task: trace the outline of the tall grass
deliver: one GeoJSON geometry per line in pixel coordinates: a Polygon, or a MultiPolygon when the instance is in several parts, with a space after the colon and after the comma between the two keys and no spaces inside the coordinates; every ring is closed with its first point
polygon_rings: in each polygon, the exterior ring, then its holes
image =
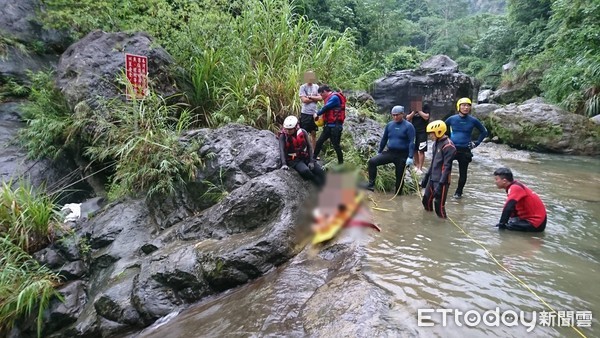
{"type": "MultiPolygon", "coordinates": [[[[240,15],[232,15],[216,20],[214,25],[208,25],[208,29],[214,31],[214,37],[206,37],[207,20],[192,21],[189,27],[193,46],[217,46],[195,51],[190,81],[194,88],[192,92],[193,102],[203,106],[208,105],[215,110],[211,117],[211,126],[233,122],[245,123],[258,128],[275,130],[285,116],[298,113],[301,108],[297,93],[304,70],[314,70],[322,81],[338,87],[353,88],[362,85],[354,80],[366,71],[362,65],[351,34],[347,33],[336,36],[326,36],[315,23],[295,14],[289,1],[274,0],[252,0],[236,4],[235,12],[240,15]]],[[[217,12],[223,9],[213,8],[217,12]]]]}
{"type": "Polygon", "coordinates": [[[56,296],[60,297],[54,288],[60,281],[59,276],[37,262],[30,254],[46,245],[58,223],[59,216],[51,198],[37,191],[25,182],[21,180],[16,188],[9,183],[3,182],[0,188],[0,334],[9,330],[14,326],[16,321],[29,319],[33,312],[36,311],[38,337],[41,336],[41,330],[43,314],[52,298],[56,296]]]}
{"type": "Polygon", "coordinates": [[[27,320],[35,311],[36,324],[38,337],[42,336],[43,315],[53,297],[63,298],[54,288],[60,283],[60,277],[44,266],[42,266],[21,248],[13,243],[8,236],[0,238],[0,332],[8,332],[19,319],[27,320]]]}
{"type": "Polygon", "coordinates": [[[54,232],[54,228],[57,226],[59,217],[52,198],[45,194],[36,191],[28,182],[21,180],[13,187],[11,182],[2,182],[0,189],[0,235],[8,236],[17,245],[26,251],[31,252],[41,248],[48,243],[48,236],[54,232]]]}
{"type": "Polygon", "coordinates": [[[109,194],[114,198],[127,194],[145,193],[149,196],[156,194],[170,194],[180,185],[195,178],[196,172],[203,164],[198,152],[200,145],[197,141],[184,145],[179,138],[181,132],[193,124],[193,113],[180,103],[168,103],[178,100],[174,97],[164,98],[151,91],[146,97],[125,102],[118,100],[107,101],[104,114],[88,112],[76,116],[75,128],[81,131],[93,129],[89,146],[85,150],[85,155],[94,161],[115,163],[109,194]]]}
{"type": "Polygon", "coordinates": [[[27,150],[29,158],[39,158],[48,157],[54,159],[58,158],[65,148],[70,147],[70,133],[73,122],[68,105],[60,90],[54,87],[52,72],[29,73],[31,83],[28,103],[23,107],[24,117],[27,122],[27,128],[20,129],[18,137],[21,143],[27,150]]]}

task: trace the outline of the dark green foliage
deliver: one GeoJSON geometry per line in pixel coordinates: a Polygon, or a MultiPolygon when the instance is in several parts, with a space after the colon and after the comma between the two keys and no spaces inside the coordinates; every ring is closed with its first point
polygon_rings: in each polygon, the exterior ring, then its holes
{"type": "Polygon", "coordinates": [[[90,144],[85,150],[85,155],[94,161],[105,163],[114,163],[114,173],[109,191],[110,197],[116,198],[126,194],[134,194],[145,193],[149,196],[156,194],[166,195],[174,192],[176,188],[193,179],[197,171],[203,164],[198,152],[200,144],[196,142],[185,144],[179,140],[180,134],[192,124],[192,113],[180,104],[170,104],[163,98],[151,92],[146,98],[124,102],[117,100],[106,103],[106,114],[98,114],[87,112],[79,112],[74,118],[75,122],[74,126],[81,132],[87,133],[92,129],[90,144]]]}
{"type": "Polygon", "coordinates": [[[28,103],[23,108],[25,118],[27,122],[27,127],[19,131],[19,139],[22,145],[27,149],[29,157],[37,159],[47,157],[54,159],[58,158],[63,150],[69,147],[72,141],[70,133],[70,128],[73,122],[70,115],[70,110],[61,92],[53,86],[53,74],[50,72],[38,72],[40,73],[30,74],[31,83],[28,103]]]}
{"type": "Polygon", "coordinates": [[[46,195],[34,189],[26,181],[18,181],[18,187],[10,182],[3,182],[0,188],[0,334],[6,333],[19,319],[31,320],[34,314],[37,324],[38,337],[42,333],[41,329],[43,314],[52,298],[59,295],[53,288],[60,283],[59,276],[37,262],[29,253],[36,251],[46,245],[58,224],[59,217],[52,199],[46,195]]]}

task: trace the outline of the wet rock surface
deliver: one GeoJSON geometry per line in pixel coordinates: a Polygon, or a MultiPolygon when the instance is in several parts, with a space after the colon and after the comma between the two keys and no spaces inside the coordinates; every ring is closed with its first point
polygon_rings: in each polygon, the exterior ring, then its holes
{"type": "Polygon", "coordinates": [[[46,158],[37,160],[28,158],[26,150],[19,145],[16,138],[19,130],[25,126],[22,120],[23,113],[22,108],[26,101],[0,103],[0,180],[4,182],[11,182],[18,184],[19,179],[23,179],[35,187],[43,187],[49,192],[57,192],[63,188],[71,185],[71,189],[76,191],[61,195],[58,201],[64,203],[71,201],[78,200],[87,196],[92,189],[84,182],[75,183],[80,179],[80,171],[74,163],[67,158],[62,157],[54,161],[46,158]]]}
{"type": "Polygon", "coordinates": [[[51,326],[54,337],[99,335],[110,336],[149,325],[159,318],[210,295],[224,291],[258,278],[287,261],[301,250],[306,228],[298,221],[306,218],[307,208],[305,204],[314,188],[293,171],[272,170],[279,167],[274,133],[239,126],[229,126],[218,130],[205,132],[223,136],[227,141],[213,137],[206,143],[211,151],[219,151],[224,159],[204,172],[204,179],[215,179],[219,172],[236,172],[241,181],[226,181],[227,193],[209,207],[203,209],[192,203],[186,206],[190,212],[167,228],[163,228],[150,210],[148,201],[141,199],[130,199],[110,204],[100,211],[95,211],[99,201],[92,200],[88,203],[94,210],[92,217],[82,218],[75,222],[75,234],[56,243],[56,249],[39,252],[37,257],[55,265],[67,279],[80,278],[84,283],[88,301],[75,321],[66,327],[51,326]],[[258,157],[258,153],[242,154],[240,147],[249,140],[257,144],[263,143],[276,150],[261,149],[271,157],[258,157]]]}
{"type": "Polygon", "coordinates": [[[193,335],[197,331],[210,332],[218,336],[235,333],[238,327],[244,327],[243,335],[262,334],[267,336],[280,334],[284,332],[289,336],[327,337],[331,336],[368,337],[376,336],[417,337],[419,333],[407,328],[401,323],[390,322],[388,317],[390,309],[390,295],[370,282],[362,270],[362,259],[364,255],[364,246],[371,230],[356,228],[345,230],[331,242],[321,245],[307,247],[280,269],[234,291],[230,294],[203,302],[180,313],[174,312],[163,321],[147,328],[138,335],[145,337],[177,337],[193,335]],[[259,296],[262,304],[268,302],[269,308],[257,308],[253,301],[259,296]],[[230,327],[220,319],[222,313],[227,313],[227,320],[235,323],[234,327],[230,327]],[[249,314],[244,310],[254,308],[264,317],[249,314]],[[219,311],[211,311],[217,306],[219,311]]]}

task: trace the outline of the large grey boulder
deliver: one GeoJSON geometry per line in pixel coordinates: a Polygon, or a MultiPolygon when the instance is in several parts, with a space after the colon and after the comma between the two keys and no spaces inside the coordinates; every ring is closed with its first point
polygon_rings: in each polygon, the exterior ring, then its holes
{"type": "Polygon", "coordinates": [[[458,63],[457,63],[449,57],[445,55],[435,55],[422,62],[419,68],[431,72],[458,72],[458,63]]]}
{"type": "Polygon", "coordinates": [[[88,300],[86,290],[85,283],[81,281],[73,281],[59,288],[58,291],[62,296],[64,300],[63,302],[53,302],[52,304],[45,313],[45,317],[48,323],[49,324],[45,327],[46,333],[56,331],[56,330],[69,325],[77,321],[78,317],[81,315],[88,300]]]}
{"type": "Polygon", "coordinates": [[[363,265],[365,254],[364,246],[371,234],[375,234],[371,229],[354,227],[343,231],[334,239],[317,247],[307,247],[289,262],[284,269],[280,269],[259,283],[240,287],[234,292],[201,302],[194,307],[194,313],[202,313],[201,318],[173,312],[168,321],[158,322],[141,332],[139,337],[156,338],[170,336],[174,332],[210,332],[215,336],[226,336],[231,333],[231,327],[225,325],[215,326],[215,322],[223,321],[223,313],[227,313],[227,319],[238,327],[247,328],[246,336],[268,332],[272,335],[281,335],[299,337],[419,337],[417,330],[409,328],[392,305],[393,301],[390,292],[381,288],[370,280],[363,265]],[[256,313],[243,309],[253,309],[258,298],[271,300],[268,308],[263,308],[256,313]]]}
{"type": "Polygon", "coordinates": [[[540,89],[536,86],[529,84],[520,85],[508,88],[504,87],[497,90],[490,96],[490,103],[503,104],[520,103],[537,96],[541,93],[540,89]]]}
{"type": "Polygon", "coordinates": [[[356,109],[352,108],[347,108],[346,114],[346,119],[344,123],[344,131],[350,134],[356,147],[363,156],[367,159],[376,154],[378,150],[379,145],[384,129],[384,124],[376,121],[363,115],[360,115],[356,109]]]}
{"type": "Polygon", "coordinates": [[[184,191],[179,191],[172,196],[158,196],[148,202],[156,223],[162,228],[166,228],[179,221],[188,217],[198,210],[202,210],[213,205],[220,194],[225,195],[229,192],[241,186],[252,179],[281,167],[276,135],[269,131],[256,129],[251,127],[238,124],[232,124],[216,129],[200,129],[187,132],[182,138],[183,143],[194,141],[201,142],[200,154],[204,159],[205,166],[197,173],[194,181],[189,183],[184,191]]]}
{"type": "Polygon", "coordinates": [[[463,73],[459,72],[454,61],[445,56],[435,56],[424,62],[417,70],[404,70],[391,73],[375,81],[371,94],[381,111],[388,113],[394,105],[403,105],[408,112],[411,101],[421,98],[423,103],[429,103],[431,110],[431,120],[440,119],[450,113],[455,113],[455,101],[461,97],[476,97],[479,85],[476,80],[463,73]]]}
{"type": "MultiPolygon", "coordinates": [[[[242,284],[261,276],[287,261],[303,248],[301,244],[307,234],[306,221],[308,216],[310,193],[314,188],[293,171],[272,170],[279,167],[274,133],[236,125],[216,130],[202,130],[187,137],[208,137],[204,151],[216,152],[199,176],[205,179],[218,179],[221,172],[234,173],[223,181],[227,194],[220,200],[213,201],[209,208],[195,208],[203,203],[188,196],[186,201],[194,201],[184,207],[190,214],[181,214],[181,220],[173,219],[169,227],[163,227],[149,203],[143,199],[121,201],[107,206],[93,217],[77,221],[76,237],[85,242],[89,251],[82,260],[90,264],[85,271],[90,281],[86,285],[87,304],[77,321],[53,334],[57,337],[69,335],[84,336],[99,335],[110,336],[153,323],[156,319],[208,296],[242,284]]],[[[49,261],[48,253],[39,253],[49,261]]],[[[76,262],[77,255],[69,255],[76,262]]]]}
{"type": "Polygon", "coordinates": [[[28,43],[41,42],[46,46],[54,49],[59,52],[65,50],[71,42],[71,39],[66,31],[61,31],[44,28],[42,23],[37,20],[36,13],[43,10],[39,0],[21,0],[17,1],[9,0],[0,0],[0,6],[2,10],[0,13],[0,31],[4,35],[23,43],[28,43]]]}
{"type": "Polygon", "coordinates": [[[33,72],[55,68],[59,55],[72,42],[67,33],[51,29],[47,29],[36,19],[36,12],[42,10],[39,0],[22,0],[18,1],[6,0],[0,0],[0,35],[10,41],[0,60],[0,80],[4,78],[11,78],[20,83],[28,82],[27,69],[33,72]],[[37,50],[32,50],[34,45],[37,50]]]}
{"type": "Polygon", "coordinates": [[[513,104],[495,110],[488,119],[488,124],[491,128],[492,133],[498,136],[500,140],[512,146],[542,151],[570,154],[587,155],[595,155],[600,154],[600,127],[594,124],[587,118],[583,116],[569,113],[556,106],[536,101],[519,105],[513,104]]]}
{"type": "Polygon", "coordinates": [[[479,92],[477,98],[477,103],[489,103],[493,94],[493,92],[491,89],[487,89],[479,92]]]}
{"type": "Polygon", "coordinates": [[[80,40],[69,47],[62,55],[57,66],[56,85],[63,93],[71,109],[84,100],[88,106],[98,107],[98,99],[105,100],[124,97],[125,87],[120,84],[120,79],[125,69],[125,53],[148,56],[148,77],[153,90],[164,96],[174,95],[177,91],[173,84],[174,80],[170,74],[173,61],[172,57],[162,48],[157,46],[153,43],[152,38],[145,33],[106,33],[98,30],[90,33],[80,40]]]}
{"type": "Polygon", "coordinates": [[[502,107],[501,105],[485,103],[485,104],[474,104],[471,113],[471,115],[482,121],[487,119],[495,110],[500,108],[502,107]]]}
{"type": "Polygon", "coordinates": [[[26,125],[21,120],[23,104],[27,102],[0,103],[0,181],[17,183],[21,178],[29,182],[33,187],[44,188],[49,192],[54,192],[71,185],[69,192],[60,196],[59,202],[64,203],[83,198],[93,190],[84,182],[75,183],[82,177],[81,172],[73,162],[63,156],[55,162],[49,159],[32,160],[28,158],[27,151],[17,144],[16,139],[18,131],[26,125]]]}

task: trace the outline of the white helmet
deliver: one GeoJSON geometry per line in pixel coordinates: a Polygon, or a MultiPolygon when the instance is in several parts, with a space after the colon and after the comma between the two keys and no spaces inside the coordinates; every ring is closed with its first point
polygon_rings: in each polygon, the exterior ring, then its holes
{"type": "Polygon", "coordinates": [[[283,123],[283,127],[286,129],[291,129],[296,127],[298,123],[298,121],[297,117],[293,116],[289,116],[287,117],[286,117],[283,123]]]}

